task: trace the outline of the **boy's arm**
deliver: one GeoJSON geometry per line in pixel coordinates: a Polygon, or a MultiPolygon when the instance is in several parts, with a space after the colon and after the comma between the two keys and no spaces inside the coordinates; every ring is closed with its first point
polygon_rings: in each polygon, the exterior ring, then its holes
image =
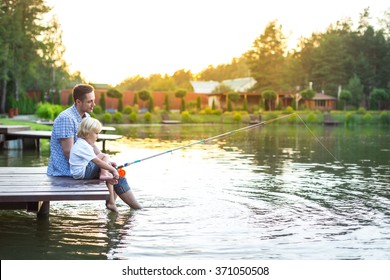
{"type": "Polygon", "coordinates": [[[112,165],[108,164],[102,160],[97,157],[95,157],[92,161],[99,167],[102,169],[104,169],[110,171],[112,173],[113,173],[115,179],[118,179],[119,177],[118,171],[112,165]]]}

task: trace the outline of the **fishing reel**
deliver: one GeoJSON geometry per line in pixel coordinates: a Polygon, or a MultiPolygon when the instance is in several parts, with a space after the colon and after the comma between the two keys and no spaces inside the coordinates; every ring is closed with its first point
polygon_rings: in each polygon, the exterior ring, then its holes
{"type": "Polygon", "coordinates": [[[125,177],[126,173],[126,171],[122,168],[118,168],[118,171],[119,177],[125,177]]]}

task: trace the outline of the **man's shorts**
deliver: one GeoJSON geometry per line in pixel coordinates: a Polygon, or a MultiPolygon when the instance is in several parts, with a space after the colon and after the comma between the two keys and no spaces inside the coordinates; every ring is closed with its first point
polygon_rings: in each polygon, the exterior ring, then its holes
{"type": "MultiPolygon", "coordinates": [[[[85,172],[84,179],[99,179],[100,173],[100,168],[92,161],[90,161],[87,166],[85,172]]],[[[130,187],[125,177],[119,177],[118,182],[118,184],[114,185],[114,190],[117,195],[120,195],[130,190],[130,187]]]]}

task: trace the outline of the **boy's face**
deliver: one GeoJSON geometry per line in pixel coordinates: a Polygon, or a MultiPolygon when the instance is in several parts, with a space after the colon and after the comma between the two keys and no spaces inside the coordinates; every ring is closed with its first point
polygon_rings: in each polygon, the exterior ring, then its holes
{"type": "Polygon", "coordinates": [[[93,131],[91,131],[85,138],[85,139],[90,145],[94,145],[96,142],[98,138],[99,133],[97,133],[93,131]]]}

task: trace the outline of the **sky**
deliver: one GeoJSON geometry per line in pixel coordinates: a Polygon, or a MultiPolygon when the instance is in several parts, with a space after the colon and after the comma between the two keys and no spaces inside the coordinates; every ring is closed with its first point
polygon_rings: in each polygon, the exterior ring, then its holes
{"type": "Polygon", "coordinates": [[[114,86],[125,79],[139,74],[145,77],[156,73],[172,75],[175,71],[183,69],[190,70],[194,75],[209,66],[230,63],[233,58],[238,57],[251,48],[255,39],[263,33],[266,25],[275,19],[282,27],[282,32],[289,37],[288,45],[295,46],[299,37],[309,37],[314,32],[324,32],[329,25],[345,18],[351,18],[355,24],[365,8],[369,7],[373,25],[377,23],[376,18],[384,18],[384,12],[390,8],[388,1],[380,0],[356,0],[352,1],[332,0],[325,1],[301,0],[137,0],[46,0],[47,4],[53,8],[51,13],[56,15],[63,31],[63,43],[66,49],[64,59],[68,62],[71,72],[79,71],[88,82],[110,84],[114,86]]]}

